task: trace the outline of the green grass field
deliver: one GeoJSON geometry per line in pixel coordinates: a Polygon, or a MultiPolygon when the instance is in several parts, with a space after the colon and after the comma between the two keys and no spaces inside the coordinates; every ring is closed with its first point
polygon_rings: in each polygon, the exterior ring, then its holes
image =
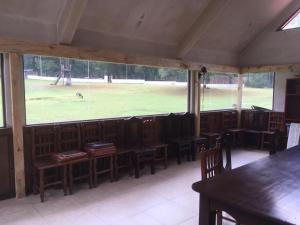
{"type": "MultiPolygon", "coordinates": [[[[50,85],[50,81],[25,80],[26,96],[26,116],[27,124],[31,124],[66,121],[84,120],[113,117],[140,115],[147,115],[174,112],[184,112],[187,108],[187,87],[177,86],[172,85],[166,86],[135,84],[74,84],[68,87],[60,85],[56,86],[50,85]],[[83,95],[83,100],[76,95],[77,91],[83,95]]],[[[208,110],[224,108],[230,108],[235,101],[235,95],[231,90],[211,89],[207,89],[202,110],[208,110]]],[[[245,89],[245,107],[254,104],[265,107],[270,107],[272,103],[272,89],[245,89]]]]}

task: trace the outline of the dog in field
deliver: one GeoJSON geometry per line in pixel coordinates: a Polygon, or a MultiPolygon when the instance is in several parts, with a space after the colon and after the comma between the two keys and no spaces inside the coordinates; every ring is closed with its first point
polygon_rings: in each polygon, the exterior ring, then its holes
{"type": "Polygon", "coordinates": [[[83,97],[82,93],[78,92],[76,94],[77,98],[78,97],[82,99],[83,99],[83,97]]]}

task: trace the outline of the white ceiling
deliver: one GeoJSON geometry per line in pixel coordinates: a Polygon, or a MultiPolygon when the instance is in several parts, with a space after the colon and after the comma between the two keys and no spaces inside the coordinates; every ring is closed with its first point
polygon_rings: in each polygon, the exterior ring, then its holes
{"type": "MultiPolygon", "coordinates": [[[[79,18],[71,45],[88,47],[98,49],[109,49],[122,51],[130,53],[135,53],[172,58],[178,58],[177,51],[179,45],[197,24],[203,13],[210,9],[210,5],[217,1],[224,1],[225,7],[214,17],[212,21],[187,54],[182,57],[190,60],[218,64],[236,65],[261,64],[254,54],[264,54],[269,57],[265,62],[272,64],[272,54],[266,54],[261,49],[275,48],[287,36],[283,33],[277,34],[275,27],[281,25],[293,11],[300,7],[300,0],[180,0],[87,0],[83,13],[78,14],[79,18]],[[268,32],[277,38],[260,38],[261,42],[257,43],[257,38],[270,28],[271,24],[273,30],[268,32]]],[[[58,34],[58,24],[63,13],[71,9],[73,4],[85,0],[0,0],[0,36],[49,43],[56,43],[58,34]]],[[[289,54],[292,43],[284,45],[287,51],[284,55],[284,60],[277,57],[274,62],[278,63],[290,61],[286,56],[295,57],[295,53],[289,54]]],[[[298,45],[300,32],[293,32],[287,31],[289,40],[298,45]]]]}

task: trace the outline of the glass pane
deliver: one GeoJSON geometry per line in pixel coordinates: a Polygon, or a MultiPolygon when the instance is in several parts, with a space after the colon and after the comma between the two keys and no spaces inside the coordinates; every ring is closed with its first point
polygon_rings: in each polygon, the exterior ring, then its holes
{"type": "Polygon", "coordinates": [[[81,60],[24,55],[24,61],[25,87],[27,124],[31,124],[94,119],[157,114],[175,112],[185,112],[187,108],[187,70],[180,70],[140,66],[90,61],[91,62],[81,60]]]}
{"type": "Polygon", "coordinates": [[[300,27],[300,8],[294,15],[282,28],[282,30],[284,30],[298,28],[300,27]]]}
{"type": "Polygon", "coordinates": [[[231,109],[236,107],[237,95],[238,81],[238,77],[232,74],[212,73],[208,72],[203,78],[202,90],[201,97],[201,111],[214,110],[227,109],[231,109]]]}
{"type": "Polygon", "coordinates": [[[251,73],[253,74],[248,74],[244,76],[244,87],[243,92],[242,107],[245,108],[249,108],[253,105],[269,109],[273,109],[273,91],[274,73],[254,73],[256,74],[251,73]]]}

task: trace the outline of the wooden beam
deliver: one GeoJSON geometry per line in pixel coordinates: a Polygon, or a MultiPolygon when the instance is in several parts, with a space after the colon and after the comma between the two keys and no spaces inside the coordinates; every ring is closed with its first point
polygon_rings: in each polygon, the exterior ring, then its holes
{"type": "Polygon", "coordinates": [[[61,45],[53,45],[41,44],[23,41],[12,39],[4,38],[0,38],[0,51],[5,52],[11,52],[23,54],[30,54],[50,56],[64,57],[87,60],[104,61],[116,63],[121,63],[143,65],[148,66],[161,67],[165,67],[183,69],[200,70],[204,66],[209,70],[207,71],[217,72],[238,73],[240,68],[232,66],[220,65],[209,64],[198,62],[191,62],[182,60],[166,58],[152,57],[140,55],[129,55],[124,53],[113,51],[101,50],[97,50],[61,45]]]}
{"type": "Polygon", "coordinates": [[[248,73],[255,73],[272,72],[300,72],[300,64],[287,64],[285,65],[273,65],[261,66],[257,66],[241,67],[240,72],[241,73],[243,74],[248,73]]]}
{"type": "Polygon", "coordinates": [[[58,43],[69,44],[71,44],[74,36],[79,24],[82,15],[86,7],[88,0],[67,0],[61,13],[61,15],[57,26],[58,34],[58,43]]]}
{"type": "Polygon", "coordinates": [[[211,0],[211,1],[202,14],[198,17],[196,21],[189,30],[183,39],[180,43],[177,51],[177,55],[179,58],[183,58],[192,48],[194,48],[198,41],[204,36],[205,36],[207,30],[213,23],[218,17],[220,13],[221,13],[231,0],[211,0]]]}
{"type": "Polygon", "coordinates": [[[10,53],[9,56],[10,78],[11,99],[12,125],[13,139],[14,159],[15,181],[16,198],[21,198],[25,196],[25,174],[24,157],[23,134],[23,127],[25,124],[25,101],[24,90],[23,67],[23,60],[21,55],[17,53],[10,53]]]}
{"type": "Polygon", "coordinates": [[[192,82],[194,85],[194,105],[195,123],[195,134],[196,136],[200,136],[200,125],[201,127],[200,120],[200,116],[201,92],[201,79],[198,74],[198,71],[194,70],[193,72],[192,70],[192,82]]]}

